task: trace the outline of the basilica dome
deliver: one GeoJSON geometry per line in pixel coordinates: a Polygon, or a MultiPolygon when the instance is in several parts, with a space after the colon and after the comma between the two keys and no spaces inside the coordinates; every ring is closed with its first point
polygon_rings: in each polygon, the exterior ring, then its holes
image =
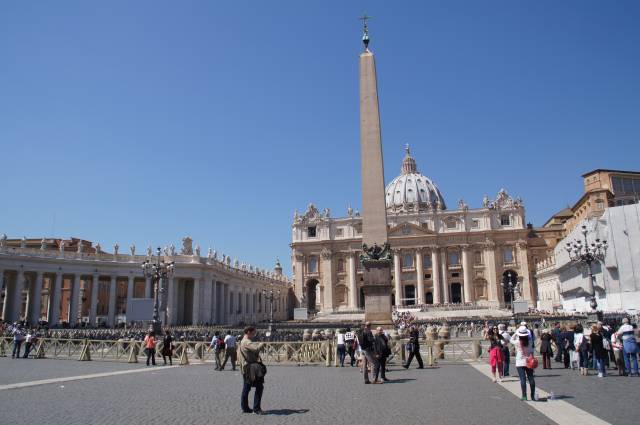
{"type": "Polygon", "coordinates": [[[386,209],[396,212],[404,212],[428,210],[442,210],[446,209],[444,198],[435,184],[427,177],[418,172],[415,159],[411,155],[407,145],[405,158],[402,163],[401,174],[388,184],[385,191],[386,195],[386,209]]]}

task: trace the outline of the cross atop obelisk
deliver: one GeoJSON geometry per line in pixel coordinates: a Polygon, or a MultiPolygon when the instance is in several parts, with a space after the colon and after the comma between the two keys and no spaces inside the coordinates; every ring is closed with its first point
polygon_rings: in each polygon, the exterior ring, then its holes
{"type": "Polygon", "coordinates": [[[365,47],[365,51],[368,51],[369,38],[367,21],[372,18],[365,13],[364,13],[362,17],[358,18],[363,21],[363,35],[362,40],[365,47]]]}
{"type": "Polygon", "coordinates": [[[360,102],[360,132],[362,195],[362,252],[361,261],[364,269],[363,276],[363,288],[365,295],[365,320],[385,324],[391,323],[391,255],[388,243],[383,160],[376,72],[374,55],[368,48],[369,41],[367,21],[371,18],[365,14],[362,18],[364,25],[364,34],[362,39],[366,50],[359,55],[360,102]]]}

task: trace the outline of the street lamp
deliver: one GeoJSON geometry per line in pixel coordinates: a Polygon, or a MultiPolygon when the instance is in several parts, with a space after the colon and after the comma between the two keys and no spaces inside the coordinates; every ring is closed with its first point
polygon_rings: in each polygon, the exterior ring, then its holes
{"type": "Polygon", "coordinates": [[[144,277],[151,279],[154,290],[154,304],[152,324],[152,330],[156,336],[161,333],[161,322],[159,316],[159,309],[160,299],[164,293],[165,290],[163,285],[161,285],[162,280],[168,278],[173,274],[175,266],[174,262],[165,263],[164,259],[161,259],[161,248],[157,247],[156,263],[152,262],[151,259],[146,260],[141,264],[144,277]]]}
{"type": "Polygon", "coordinates": [[[518,284],[517,281],[517,275],[512,270],[507,271],[502,283],[503,288],[510,293],[511,305],[512,315],[514,315],[514,304],[515,290],[518,284]]]}
{"type": "Polygon", "coordinates": [[[274,327],[273,326],[273,318],[274,308],[273,310],[274,298],[275,296],[279,296],[281,292],[280,289],[274,290],[273,285],[268,289],[263,289],[262,292],[264,297],[269,301],[270,305],[270,309],[269,330],[269,337],[273,334],[274,327]]]}
{"type": "Polygon", "coordinates": [[[586,266],[589,277],[589,284],[588,291],[591,298],[589,304],[592,310],[596,310],[598,306],[595,295],[595,278],[592,269],[592,263],[600,261],[603,261],[608,247],[606,240],[595,239],[595,242],[589,243],[587,239],[587,226],[583,224],[581,232],[584,237],[584,243],[579,239],[574,240],[574,242],[567,242],[565,248],[569,255],[571,262],[575,263],[580,270],[586,266]]]}

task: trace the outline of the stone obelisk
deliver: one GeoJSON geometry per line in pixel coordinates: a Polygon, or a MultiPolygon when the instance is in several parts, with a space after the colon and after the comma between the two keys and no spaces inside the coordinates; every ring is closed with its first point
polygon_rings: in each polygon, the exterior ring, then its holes
{"type": "Polygon", "coordinates": [[[363,252],[360,259],[363,266],[363,287],[365,298],[365,320],[380,324],[388,324],[392,323],[391,312],[391,258],[387,235],[387,219],[386,214],[384,176],[376,72],[374,54],[368,49],[369,41],[367,22],[368,17],[364,15],[364,33],[363,38],[364,50],[359,59],[361,173],[362,182],[363,252]]]}

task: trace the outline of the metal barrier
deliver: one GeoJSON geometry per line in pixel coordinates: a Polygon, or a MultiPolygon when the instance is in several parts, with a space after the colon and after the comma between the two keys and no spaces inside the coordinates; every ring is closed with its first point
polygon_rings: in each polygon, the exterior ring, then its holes
{"type": "MultiPolygon", "coordinates": [[[[32,347],[30,357],[37,358],[66,359],[85,361],[96,360],[138,363],[138,357],[144,355],[143,341],[116,340],[62,339],[40,338],[32,347]]],[[[334,341],[306,341],[304,342],[266,342],[261,357],[266,364],[312,364],[330,366],[338,366],[337,346],[334,341]]],[[[432,366],[438,363],[460,363],[487,360],[489,342],[478,338],[459,338],[455,339],[421,340],[420,345],[422,357],[427,365],[432,366]]],[[[213,362],[216,354],[209,347],[209,343],[197,341],[176,342],[172,358],[181,365],[186,365],[194,362],[199,363],[213,362]]],[[[405,350],[407,339],[390,339],[392,355],[390,363],[405,362],[407,357],[405,350]]],[[[11,354],[13,342],[11,337],[0,337],[0,356],[7,356],[11,354]]],[[[156,345],[156,357],[161,357],[162,341],[156,345]]]]}

